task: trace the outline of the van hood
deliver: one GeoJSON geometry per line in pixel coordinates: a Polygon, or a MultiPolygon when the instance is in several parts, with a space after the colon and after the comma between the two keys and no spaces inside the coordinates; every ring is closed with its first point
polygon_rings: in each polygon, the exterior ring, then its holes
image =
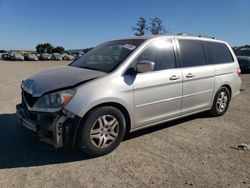
{"type": "Polygon", "coordinates": [[[64,67],[53,68],[45,70],[31,76],[24,81],[23,80],[21,88],[30,94],[34,97],[39,97],[46,93],[50,92],[52,91],[75,86],[86,82],[107,75],[107,73],[88,69],[74,67],[72,66],[62,66],[64,67]]]}

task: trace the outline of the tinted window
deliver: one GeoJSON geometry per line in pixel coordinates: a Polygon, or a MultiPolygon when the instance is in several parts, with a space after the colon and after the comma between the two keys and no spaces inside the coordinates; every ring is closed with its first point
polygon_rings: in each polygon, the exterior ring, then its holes
{"type": "Polygon", "coordinates": [[[98,46],[95,48],[91,50],[81,57],[73,62],[70,66],[81,67],[79,68],[91,69],[108,73],[112,71],[130,54],[145,40],[135,39],[136,40],[130,39],[128,39],[130,40],[122,40],[107,42],[98,46]]]}
{"type": "Polygon", "coordinates": [[[152,61],[155,63],[154,70],[155,71],[175,68],[175,58],[173,45],[171,40],[157,40],[148,45],[141,53],[136,59],[137,62],[145,60],[148,61],[152,61]]]}
{"type": "Polygon", "coordinates": [[[202,42],[197,40],[185,40],[181,39],[180,41],[179,39],[180,53],[181,57],[182,67],[187,67],[196,66],[205,65],[206,63],[205,55],[203,47],[202,42]]]}
{"type": "Polygon", "coordinates": [[[221,43],[210,42],[204,41],[203,43],[205,44],[208,54],[209,58],[209,62],[213,64],[219,64],[232,62],[234,61],[230,52],[228,48],[225,44],[221,43]]]}

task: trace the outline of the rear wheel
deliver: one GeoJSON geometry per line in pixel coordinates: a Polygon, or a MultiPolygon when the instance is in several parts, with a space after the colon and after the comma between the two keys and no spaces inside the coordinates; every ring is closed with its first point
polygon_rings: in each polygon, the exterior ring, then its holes
{"type": "Polygon", "coordinates": [[[96,108],[94,110],[90,111],[83,125],[82,125],[79,137],[79,145],[80,149],[88,155],[93,157],[104,155],[114,150],[120,143],[125,135],[126,127],[125,119],[122,113],[117,108],[109,106],[102,107],[96,108]]]}
{"type": "Polygon", "coordinates": [[[217,92],[215,96],[212,108],[210,111],[210,114],[214,116],[219,116],[223,115],[227,111],[230,101],[230,94],[229,90],[225,87],[221,87],[217,92]]]}

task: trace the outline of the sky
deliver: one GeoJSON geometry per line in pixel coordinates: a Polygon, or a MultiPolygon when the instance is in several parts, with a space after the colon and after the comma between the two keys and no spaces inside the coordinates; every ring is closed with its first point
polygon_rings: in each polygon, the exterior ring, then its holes
{"type": "Polygon", "coordinates": [[[77,0],[0,0],[0,49],[10,50],[12,49],[35,50],[36,44],[48,42],[55,46],[62,46],[68,49],[72,49],[85,48],[95,46],[105,41],[128,37],[133,35],[132,27],[135,25],[139,17],[144,17],[148,19],[155,17],[159,17],[163,22],[165,27],[169,34],[175,34],[184,32],[189,33],[206,35],[210,35],[226,41],[233,46],[250,44],[250,0],[122,0],[108,0],[102,1],[93,0],[89,1],[77,0]]]}

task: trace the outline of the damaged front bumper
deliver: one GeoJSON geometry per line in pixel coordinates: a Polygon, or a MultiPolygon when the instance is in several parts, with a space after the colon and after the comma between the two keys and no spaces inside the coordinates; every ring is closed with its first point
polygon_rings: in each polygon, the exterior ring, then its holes
{"type": "Polygon", "coordinates": [[[37,134],[37,135],[41,141],[45,142],[52,145],[56,148],[72,146],[74,146],[74,143],[72,143],[75,139],[76,133],[75,135],[76,131],[75,129],[80,121],[80,117],[77,116],[65,110],[63,110],[57,113],[34,112],[29,111],[23,104],[20,104],[16,105],[16,112],[17,118],[21,125],[26,128],[37,134]]]}

